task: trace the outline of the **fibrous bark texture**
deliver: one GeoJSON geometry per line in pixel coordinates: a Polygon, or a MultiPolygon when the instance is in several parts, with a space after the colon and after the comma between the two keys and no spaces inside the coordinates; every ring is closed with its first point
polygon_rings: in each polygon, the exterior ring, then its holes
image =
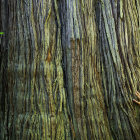
{"type": "Polygon", "coordinates": [[[0,37],[0,41],[1,45],[0,50],[0,139],[12,140],[46,140],[50,139],[55,140],[110,140],[138,140],[140,137],[140,108],[133,104],[132,99],[136,90],[140,91],[140,0],[1,0],[0,3],[0,30],[4,32],[0,37]]]}

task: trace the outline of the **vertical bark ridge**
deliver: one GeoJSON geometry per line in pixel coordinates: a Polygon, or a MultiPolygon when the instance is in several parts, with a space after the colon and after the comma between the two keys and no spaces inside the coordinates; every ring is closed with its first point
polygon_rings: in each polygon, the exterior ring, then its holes
{"type": "MultiPolygon", "coordinates": [[[[112,12],[114,10],[106,10],[108,9],[115,5],[112,1],[114,5],[110,5],[108,1],[103,0],[105,1],[102,1],[102,12],[101,10],[102,16],[101,27],[102,29],[100,33],[101,38],[102,38],[101,42],[102,42],[101,50],[103,55],[104,63],[105,61],[104,66],[103,77],[108,79],[106,79],[106,81],[103,80],[105,90],[105,96],[107,100],[105,100],[106,104],[108,105],[110,101],[109,113],[108,116],[113,137],[113,138],[118,139],[118,135],[120,140],[122,138],[127,138],[127,137],[131,139],[140,137],[138,135],[139,126],[135,126],[135,128],[133,125],[136,120],[132,117],[134,114],[132,106],[132,101],[130,97],[132,96],[132,93],[136,92],[137,81],[135,75],[136,77],[136,73],[134,71],[133,61],[135,57],[133,53],[136,52],[131,48],[137,48],[137,46],[132,46],[132,44],[135,44],[133,39],[133,43],[131,42],[131,38],[136,38],[132,31],[128,32],[120,29],[120,24],[124,24],[125,20],[126,21],[128,22],[122,27],[126,27],[129,31],[130,30],[134,28],[138,29],[137,22],[137,14],[136,14],[134,8],[135,10],[134,5],[129,3],[129,2],[122,3],[122,1],[116,4],[119,8],[115,7],[120,11],[116,12],[118,20],[116,21],[115,14],[114,18],[110,24],[112,16],[113,18],[112,12]],[[131,19],[127,20],[128,16],[130,19],[132,15],[126,16],[128,15],[125,15],[130,9],[132,14],[133,13],[135,13],[135,16],[132,17],[134,19],[131,19]],[[126,80],[125,83],[125,87],[123,86],[123,82],[124,78],[126,80]],[[124,31],[129,36],[123,36],[124,31]],[[124,130],[129,127],[128,131],[124,131],[124,130]],[[128,44],[127,45],[125,44],[127,40],[128,40],[128,44]],[[115,27],[114,20],[116,24],[117,27],[115,27]],[[105,75],[106,74],[109,76],[104,77],[105,75]],[[131,4],[127,6],[127,3],[131,4]],[[126,5],[127,9],[124,9],[126,5]],[[132,12],[131,7],[134,11],[132,12]],[[127,10],[127,12],[125,11],[123,10],[127,10]],[[123,41],[121,41],[123,37],[123,41]],[[121,43],[123,42],[123,46],[121,43]],[[117,49],[115,52],[115,48],[117,49]],[[116,66],[116,62],[118,63],[116,66]],[[127,74],[127,78],[125,77],[127,74]],[[134,134],[135,132],[135,136],[134,138],[134,134]],[[128,51],[131,50],[131,52],[128,51]],[[112,52],[113,50],[114,54],[112,52]],[[113,38],[114,35],[114,40],[113,38]],[[112,42],[115,41],[114,43],[112,42]]],[[[138,60],[138,55],[136,57],[138,60]]],[[[113,14],[114,14],[116,13],[114,11],[113,14]]]]}

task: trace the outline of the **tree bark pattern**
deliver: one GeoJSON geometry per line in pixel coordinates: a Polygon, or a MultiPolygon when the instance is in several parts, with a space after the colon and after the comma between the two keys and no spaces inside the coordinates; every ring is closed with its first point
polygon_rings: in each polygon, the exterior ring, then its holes
{"type": "Polygon", "coordinates": [[[101,139],[108,140],[117,139],[121,140],[126,139],[140,139],[140,110],[132,103],[132,99],[136,90],[140,90],[140,6],[139,0],[85,0],[32,0],[0,0],[1,14],[0,25],[5,34],[1,37],[0,58],[0,121],[0,139],[52,139],[60,140],[67,139],[80,139],[84,140],[89,139],[101,139]]]}

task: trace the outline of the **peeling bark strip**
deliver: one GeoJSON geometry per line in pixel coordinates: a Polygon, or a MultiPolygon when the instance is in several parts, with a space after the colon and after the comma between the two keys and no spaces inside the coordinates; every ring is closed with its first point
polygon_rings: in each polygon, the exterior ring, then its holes
{"type": "Polygon", "coordinates": [[[140,136],[140,109],[132,103],[132,99],[136,90],[140,91],[140,12],[140,4],[139,0],[85,0],[20,0],[0,0],[0,7],[1,11],[0,16],[0,23],[1,31],[5,33],[0,38],[1,41],[0,54],[0,140],[7,139],[19,139],[23,140],[27,139],[40,140],[52,139],[61,140],[65,139],[98,140],[123,140],[127,139],[132,140],[139,140],[140,136]]]}

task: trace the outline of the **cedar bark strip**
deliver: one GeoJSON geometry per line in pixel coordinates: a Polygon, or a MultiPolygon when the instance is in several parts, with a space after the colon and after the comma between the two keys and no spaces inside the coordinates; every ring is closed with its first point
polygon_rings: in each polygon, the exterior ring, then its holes
{"type": "Polygon", "coordinates": [[[106,140],[120,140],[127,139],[131,140],[140,138],[140,110],[137,106],[133,104],[132,99],[136,91],[140,91],[140,4],[139,0],[55,0],[0,0],[0,29],[5,34],[0,36],[1,45],[0,48],[0,139],[44,139],[42,140],[50,139],[54,140],[71,139],[78,139],[85,140],[89,139],[106,140]]]}

